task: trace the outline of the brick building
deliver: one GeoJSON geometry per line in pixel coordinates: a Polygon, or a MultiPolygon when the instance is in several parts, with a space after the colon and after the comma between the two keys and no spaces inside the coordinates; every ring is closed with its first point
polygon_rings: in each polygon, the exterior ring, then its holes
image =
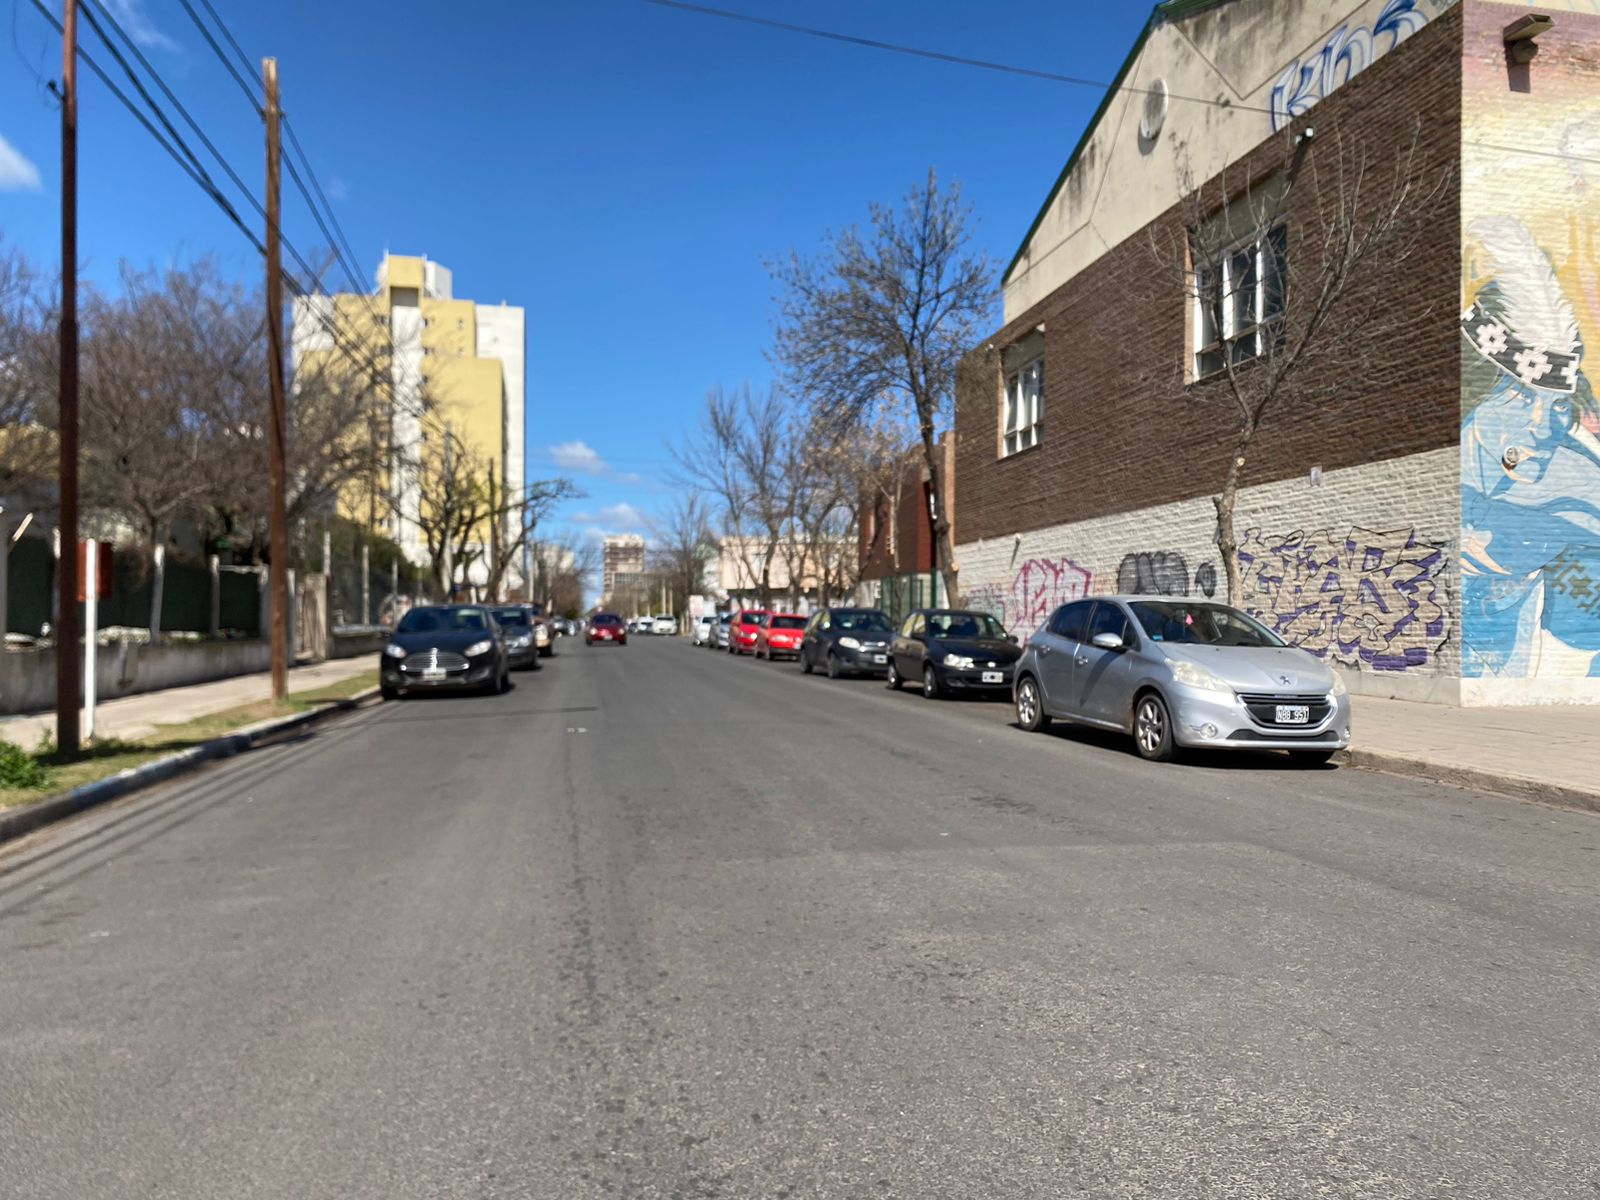
{"type": "Polygon", "coordinates": [[[1591,0],[1569,0],[1541,10],[1497,0],[1306,0],[1172,0],[1159,4],[1004,275],[1005,324],[962,363],[956,404],[956,557],[963,594],[1018,629],[1032,629],[1058,604],[1090,590],[1225,595],[1214,506],[1236,431],[1216,369],[1224,352],[1248,366],[1295,292],[1272,287],[1283,263],[1314,256],[1319,211],[1364,163],[1363,204],[1380,204],[1398,180],[1416,197],[1409,257],[1347,297],[1333,319],[1362,332],[1358,354],[1318,365],[1329,400],[1271,411],[1249,451],[1236,512],[1244,603],[1288,639],[1344,669],[1354,691],[1468,703],[1600,701],[1600,413],[1582,367],[1583,347],[1600,341],[1600,207],[1600,16],[1591,0]],[[1163,267],[1159,247],[1193,245],[1188,229],[1282,182],[1287,169],[1300,174],[1267,227],[1242,227],[1221,261],[1163,267]],[[1194,292],[1207,273],[1245,297],[1216,330],[1194,292]]]}

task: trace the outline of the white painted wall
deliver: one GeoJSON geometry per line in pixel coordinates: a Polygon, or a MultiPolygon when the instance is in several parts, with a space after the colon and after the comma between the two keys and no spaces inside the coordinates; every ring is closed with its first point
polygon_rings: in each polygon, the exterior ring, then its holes
{"type": "MultiPolygon", "coordinates": [[[[525,311],[521,306],[499,305],[476,305],[477,355],[481,358],[496,358],[502,363],[503,398],[504,482],[509,493],[519,493],[526,482],[525,440],[526,434],[525,373],[525,311]]],[[[509,575],[515,586],[521,586],[521,570],[518,564],[511,568],[509,575]]],[[[511,517],[507,523],[514,529],[517,518],[511,517]]]]}
{"type": "MultiPolygon", "coordinates": [[[[1257,553],[1258,568],[1246,571],[1246,606],[1274,621],[1304,607],[1304,615],[1281,630],[1288,640],[1326,654],[1328,661],[1344,667],[1353,692],[1455,703],[1459,699],[1460,627],[1457,534],[1460,522],[1458,451],[1444,449],[1327,473],[1317,486],[1307,476],[1241,490],[1235,514],[1242,544],[1257,553]],[[1403,669],[1374,669],[1373,659],[1393,660],[1405,646],[1414,648],[1424,660],[1403,669]],[[1417,615],[1430,613],[1440,624],[1439,634],[1428,636],[1417,615]],[[1437,558],[1425,567],[1416,565],[1437,551],[1437,558]],[[1246,539],[1247,530],[1260,530],[1260,538],[1246,539]]],[[[969,605],[996,612],[1015,634],[1030,635],[1058,604],[1085,594],[1115,592],[1128,555],[1150,555],[1142,564],[1147,574],[1183,575],[1188,594],[1200,596],[1207,567],[1214,574],[1216,598],[1227,598],[1214,540],[1215,512],[1209,497],[1203,497],[956,546],[960,585],[969,605]]]]}
{"type": "MultiPolygon", "coordinates": [[[[1057,193],[1004,286],[1005,321],[1010,322],[1174,204],[1183,193],[1182,179],[1208,180],[1239,159],[1319,98],[1451,7],[1456,0],[1236,0],[1154,28],[1118,93],[1093,131],[1072,174],[1057,193]],[[1140,118],[1148,99],[1144,93],[1160,78],[1169,92],[1165,118],[1153,140],[1140,137],[1140,118]]],[[[1075,131],[1060,132],[1063,163],[1075,146],[1075,131]]]]}

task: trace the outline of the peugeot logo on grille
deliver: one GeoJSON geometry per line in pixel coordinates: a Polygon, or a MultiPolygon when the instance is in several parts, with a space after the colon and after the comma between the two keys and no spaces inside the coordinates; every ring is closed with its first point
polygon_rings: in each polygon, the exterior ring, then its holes
{"type": "Polygon", "coordinates": [[[1279,683],[1284,686],[1293,686],[1296,682],[1296,677],[1289,674],[1281,674],[1277,677],[1279,683]]]}

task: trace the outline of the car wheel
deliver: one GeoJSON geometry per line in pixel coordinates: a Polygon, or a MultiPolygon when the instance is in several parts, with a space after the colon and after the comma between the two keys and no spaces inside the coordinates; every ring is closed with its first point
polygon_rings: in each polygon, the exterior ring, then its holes
{"type": "Polygon", "coordinates": [[[886,681],[887,685],[890,690],[900,690],[903,681],[893,660],[891,658],[886,674],[886,681]]]}
{"type": "Polygon", "coordinates": [[[1041,697],[1036,681],[1030,676],[1026,676],[1018,683],[1015,700],[1018,725],[1026,732],[1036,732],[1048,727],[1052,719],[1043,710],[1041,697]]]}
{"type": "Polygon", "coordinates": [[[509,669],[503,669],[498,682],[497,692],[503,694],[509,691],[512,686],[509,669]]]}
{"type": "Polygon", "coordinates": [[[925,699],[939,699],[942,694],[935,668],[930,664],[926,664],[923,669],[922,684],[922,693],[925,699]]]}
{"type": "Polygon", "coordinates": [[[387,686],[380,686],[380,692],[381,698],[385,701],[393,701],[400,699],[400,694],[397,689],[387,686]]]}
{"type": "Polygon", "coordinates": [[[826,664],[826,672],[828,679],[837,680],[840,675],[840,671],[838,659],[835,653],[830,650],[827,657],[826,664]]]}
{"type": "Polygon", "coordinates": [[[1134,718],[1134,735],[1136,748],[1140,756],[1147,760],[1161,762],[1170,761],[1176,754],[1169,711],[1160,694],[1150,692],[1140,697],[1136,704],[1134,718]]]}
{"type": "Polygon", "coordinates": [[[801,669],[804,673],[808,675],[812,674],[814,670],[809,653],[803,648],[798,656],[801,669]]]}
{"type": "Polygon", "coordinates": [[[1323,765],[1329,762],[1336,752],[1332,750],[1298,750],[1289,752],[1290,759],[1296,766],[1311,767],[1323,765]]]}

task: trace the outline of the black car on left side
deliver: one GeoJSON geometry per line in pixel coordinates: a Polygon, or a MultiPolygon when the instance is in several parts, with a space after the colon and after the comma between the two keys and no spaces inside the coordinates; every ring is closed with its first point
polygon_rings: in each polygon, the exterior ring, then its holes
{"type": "Polygon", "coordinates": [[[494,605],[490,610],[496,623],[500,627],[506,650],[507,663],[510,669],[538,669],[540,665],[538,661],[549,638],[541,619],[541,615],[533,605],[494,605]]]}
{"type": "Polygon", "coordinates": [[[487,692],[503,692],[509,688],[509,667],[504,639],[488,607],[477,605],[427,605],[412,608],[401,618],[381,656],[380,687],[384,699],[394,699],[408,693],[446,689],[477,689],[487,692]]]}
{"type": "Polygon", "coordinates": [[[1001,622],[986,611],[927,609],[910,613],[892,643],[889,652],[888,687],[898,689],[906,682],[920,683],[924,697],[936,699],[959,693],[1009,694],[1016,664],[1022,653],[1016,637],[1008,634],[1001,622]]]}

